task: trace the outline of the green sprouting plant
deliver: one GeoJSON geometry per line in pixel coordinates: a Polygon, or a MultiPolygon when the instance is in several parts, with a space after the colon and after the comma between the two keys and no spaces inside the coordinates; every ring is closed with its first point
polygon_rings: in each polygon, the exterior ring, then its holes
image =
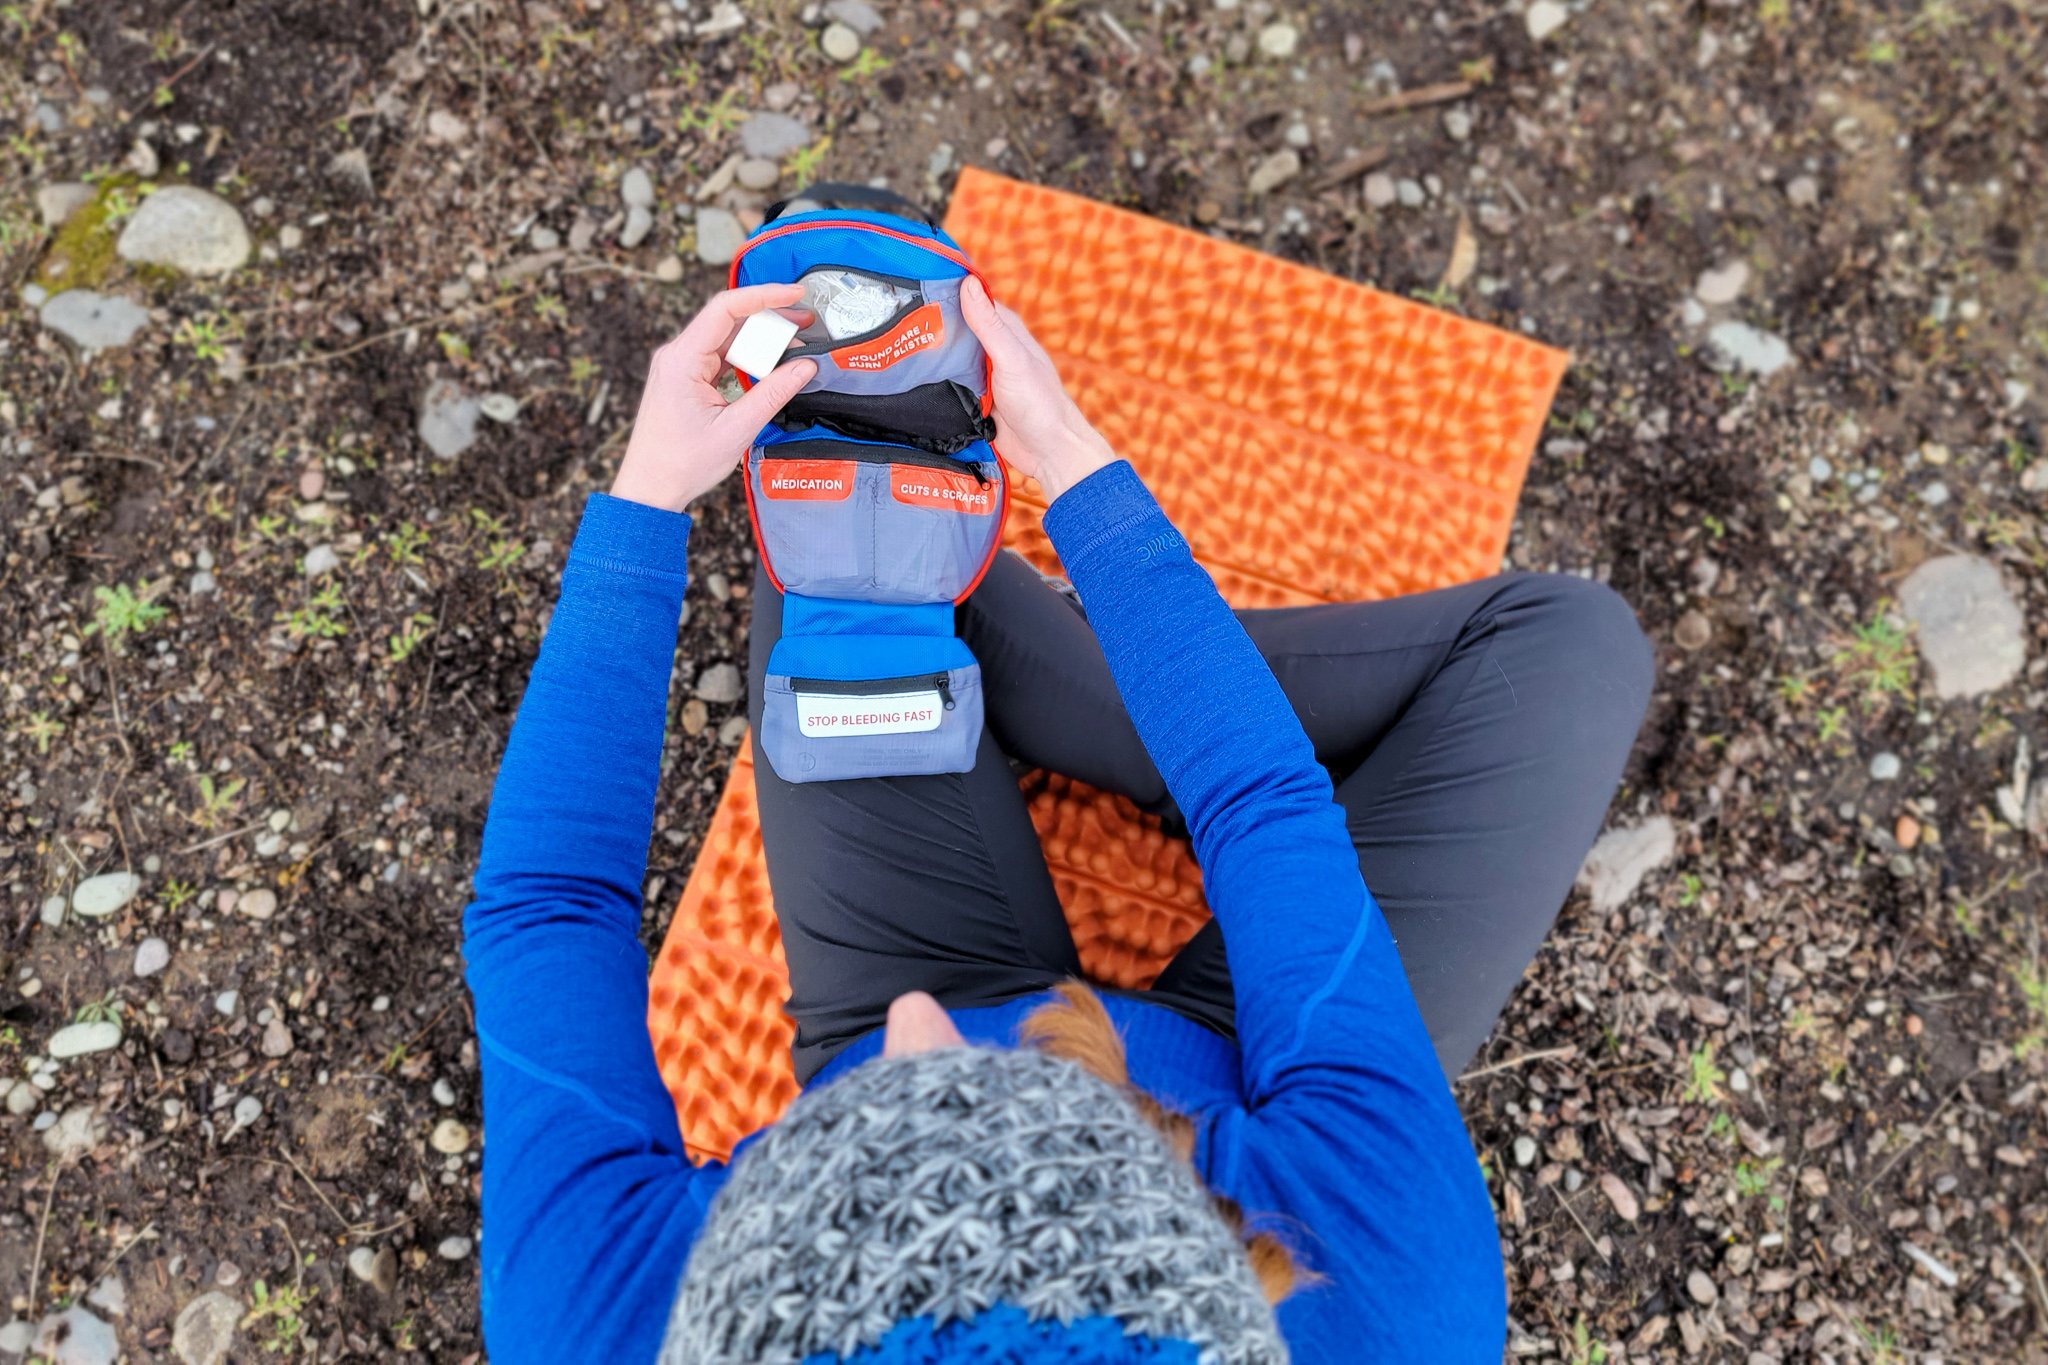
{"type": "Polygon", "coordinates": [[[1683,873],[1681,877],[1681,888],[1677,904],[1682,908],[1689,908],[1697,903],[1703,891],[1703,880],[1693,873],[1683,873]]]}
{"type": "Polygon", "coordinates": [[[196,780],[202,804],[186,817],[199,828],[213,830],[227,823],[240,808],[239,795],[246,786],[247,779],[236,778],[217,786],[210,774],[201,774],[196,780]]]}
{"type": "Polygon", "coordinates": [[[336,638],[347,633],[347,624],[342,618],[345,605],[338,586],[330,584],[310,597],[304,605],[289,612],[279,611],[273,621],[284,626],[288,636],[295,640],[310,638],[336,638]]]}
{"type": "Polygon", "coordinates": [[[2014,1044],[2014,1055],[2022,1059],[2048,1043],[2048,976],[2036,960],[2011,968],[2012,975],[2021,992],[2025,1016],[2031,1026],[2014,1044]]]}
{"type": "Polygon", "coordinates": [[[407,520],[393,531],[385,533],[381,538],[381,542],[393,563],[400,566],[417,565],[423,562],[422,551],[430,540],[430,533],[407,520]]]}
{"type": "Polygon", "coordinates": [[[245,1330],[263,1328],[265,1350],[273,1354],[286,1352],[294,1347],[304,1330],[301,1314],[311,1296],[300,1289],[280,1286],[272,1291],[261,1278],[252,1285],[254,1305],[241,1324],[245,1330]]]}
{"type": "Polygon", "coordinates": [[[1727,530],[1725,522],[1715,515],[1709,513],[1702,516],[1702,525],[1713,539],[1718,540],[1725,538],[1727,530]]]}
{"type": "Polygon", "coordinates": [[[407,621],[402,631],[388,637],[389,659],[392,664],[401,664],[407,661],[431,632],[434,619],[426,613],[414,613],[407,621]]]}
{"type": "Polygon", "coordinates": [[[172,765],[191,766],[195,749],[193,742],[188,740],[181,740],[173,743],[166,749],[166,761],[172,765]]]}
{"type": "Polygon", "coordinates": [[[435,338],[447,358],[452,362],[461,363],[467,362],[471,356],[471,349],[468,342],[459,335],[445,331],[438,331],[435,338]]]}
{"type": "Polygon", "coordinates": [[[1895,1329],[1887,1326],[1872,1326],[1856,1318],[1853,1323],[1861,1343],[1874,1365],[1896,1365],[1902,1358],[1898,1348],[1898,1339],[1895,1329]]]}
{"type": "Polygon", "coordinates": [[[1733,1174],[1733,1181],[1736,1192],[1742,1197],[1751,1198],[1768,1194],[1772,1184],[1774,1174],[1783,1163],[1781,1158],[1771,1158],[1757,1163],[1746,1161],[1738,1163],[1733,1174]]]}
{"type": "Polygon", "coordinates": [[[738,95],[738,85],[733,85],[724,90],[716,101],[708,105],[686,107],[677,118],[677,131],[686,134],[703,132],[715,137],[738,126],[746,117],[745,111],[734,106],[738,95]]]}
{"type": "Polygon", "coordinates": [[[507,574],[525,554],[525,546],[510,538],[495,538],[477,556],[476,565],[479,569],[507,574]]]}
{"type": "Polygon", "coordinates": [[[391,1328],[394,1344],[400,1351],[412,1351],[417,1349],[414,1340],[414,1315],[408,1314],[395,1322],[391,1328]]]}
{"type": "Polygon", "coordinates": [[[102,634],[110,645],[119,648],[128,636],[142,634],[168,614],[167,608],[150,601],[150,586],[139,579],[133,588],[125,584],[94,587],[93,594],[98,604],[92,622],[85,627],[85,635],[102,634]]]}
{"type": "Polygon", "coordinates": [[[230,314],[206,311],[183,318],[174,334],[174,340],[189,349],[198,361],[218,363],[225,359],[227,344],[242,335],[239,325],[230,314]]]}
{"type": "Polygon", "coordinates": [[[1418,288],[1409,290],[1411,297],[1432,307],[1440,309],[1449,309],[1456,301],[1456,290],[1445,284],[1440,284],[1426,289],[1418,288]]]}
{"type": "Polygon", "coordinates": [[[863,47],[854,60],[841,71],[839,77],[842,82],[853,82],[889,69],[893,63],[873,47],[863,47]]]}
{"type": "Polygon", "coordinates": [[[178,879],[172,879],[166,883],[160,895],[165,906],[171,913],[176,914],[196,897],[198,893],[196,886],[178,879]]]}
{"type": "Polygon", "coordinates": [[[39,755],[47,756],[51,742],[67,731],[65,724],[50,717],[46,711],[37,710],[31,713],[28,719],[17,727],[17,733],[35,743],[39,755]]]}
{"type": "Polygon", "coordinates": [[[2010,470],[2016,473],[2024,471],[2034,458],[2034,453],[2017,438],[2008,436],[2003,440],[2002,449],[2004,460],[2010,470]]]}
{"type": "Polygon", "coordinates": [[[1863,58],[1866,63],[1873,65],[1889,65],[1897,62],[1900,54],[1897,43],[1889,39],[1878,39],[1870,43],[1864,51],[1863,58]]]}
{"type": "Polygon", "coordinates": [[[112,1022],[117,1021],[123,1005],[116,989],[110,989],[100,997],[82,1004],[73,1012],[72,1023],[112,1022]]]}
{"type": "Polygon", "coordinates": [[[568,310],[559,298],[545,293],[534,296],[533,311],[535,316],[545,322],[557,324],[567,322],[568,310]]]}
{"type": "Polygon", "coordinates": [[[259,536],[264,539],[273,542],[277,541],[287,519],[280,513],[261,514],[254,519],[253,526],[259,536]]]}
{"type": "Polygon", "coordinates": [[[1732,1136],[1734,1129],[1734,1121],[1726,1111],[1717,1111],[1708,1124],[1708,1136],[1717,1139],[1726,1139],[1732,1136]]]}
{"type": "Polygon", "coordinates": [[[1689,1057],[1690,1076],[1685,1089],[1685,1097],[1694,1102],[1704,1104],[1718,1103],[1723,1097],[1721,1086],[1728,1076],[1715,1064],[1713,1044],[1707,1043],[1694,1050],[1689,1057]]]}
{"type": "Polygon", "coordinates": [[[1779,678],[1776,685],[1779,696],[1789,704],[1796,705],[1802,703],[1810,695],[1812,688],[1811,680],[1803,674],[1787,674],[1779,678]]]}
{"type": "Polygon", "coordinates": [[[1834,656],[1833,664],[1843,671],[1844,678],[1861,693],[1865,710],[1878,709],[1892,696],[1911,693],[1915,654],[1908,630],[1889,615],[1887,603],[1881,603],[1868,621],[1851,627],[1851,642],[1834,656]]]}
{"type": "Polygon", "coordinates": [[[832,138],[828,135],[817,142],[794,152],[784,164],[784,173],[793,178],[796,189],[801,190],[815,181],[827,153],[832,143],[832,138]]]}
{"type": "Polygon", "coordinates": [[[1610,1354],[1605,1344],[1592,1337],[1590,1329],[1582,1314],[1574,1323],[1569,1351],[1565,1358],[1573,1365],[1604,1365],[1610,1354]]]}
{"type": "Polygon", "coordinates": [[[1847,715],[1847,707],[1835,707],[1821,710],[1817,716],[1817,741],[1824,744],[1836,738],[1843,730],[1847,715]]]}
{"type": "Polygon", "coordinates": [[[580,389],[599,373],[598,364],[587,356],[578,355],[571,358],[569,364],[569,380],[580,389]]]}

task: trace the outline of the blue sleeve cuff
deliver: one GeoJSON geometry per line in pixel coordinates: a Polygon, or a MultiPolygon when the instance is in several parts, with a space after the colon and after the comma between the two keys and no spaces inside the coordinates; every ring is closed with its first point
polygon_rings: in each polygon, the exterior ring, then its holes
{"type": "Polygon", "coordinates": [[[687,576],[687,544],[692,522],[686,513],[673,512],[598,492],[589,497],[567,561],[567,569],[599,569],[684,580],[687,576]]]}
{"type": "Polygon", "coordinates": [[[1161,508],[1128,461],[1119,460],[1089,475],[1064,493],[1044,513],[1043,527],[1063,562],[1071,570],[1099,547],[1142,523],[1166,520],[1161,508]]]}

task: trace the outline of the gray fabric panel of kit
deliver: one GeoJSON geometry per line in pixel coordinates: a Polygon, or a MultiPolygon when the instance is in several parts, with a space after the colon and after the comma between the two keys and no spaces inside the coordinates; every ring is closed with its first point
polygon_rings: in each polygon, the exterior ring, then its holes
{"type": "Polygon", "coordinates": [[[770,674],[764,678],[761,748],[778,776],[790,783],[964,772],[972,768],[983,722],[983,699],[979,666],[948,669],[948,687],[955,704],[943,712],[936,730],[897,734],[856,734],[812,737],[804,735],[799,728],[796,693],[789,676],[770,674]]]}

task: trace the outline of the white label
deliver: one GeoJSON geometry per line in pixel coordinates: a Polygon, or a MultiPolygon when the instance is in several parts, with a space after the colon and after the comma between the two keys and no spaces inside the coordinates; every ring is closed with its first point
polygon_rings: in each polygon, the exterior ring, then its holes
{"type": "Polygon", "coordinates": [[[942,706],[937,690],[864,696],[796,693],[799,730],[805,737],[820,737],[930,732],[940,725],[942,706]]]}

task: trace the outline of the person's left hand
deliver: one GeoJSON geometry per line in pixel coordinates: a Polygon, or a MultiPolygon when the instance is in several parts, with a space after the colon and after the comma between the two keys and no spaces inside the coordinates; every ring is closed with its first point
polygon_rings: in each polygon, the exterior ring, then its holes
{"type": "Polygon", "coordinates": [[[726,347],[744,319],[767,308],[789,308],[803,296],[797,284],[765,284],[725,291],[714,296],[678,336],[655,352],[624,458],[611,490],[613,496],[677,512],[721,482],[740,462],[754,437],[817,371],[810,358],[783,364],[729,405],[716,387],[726,347]]]}

